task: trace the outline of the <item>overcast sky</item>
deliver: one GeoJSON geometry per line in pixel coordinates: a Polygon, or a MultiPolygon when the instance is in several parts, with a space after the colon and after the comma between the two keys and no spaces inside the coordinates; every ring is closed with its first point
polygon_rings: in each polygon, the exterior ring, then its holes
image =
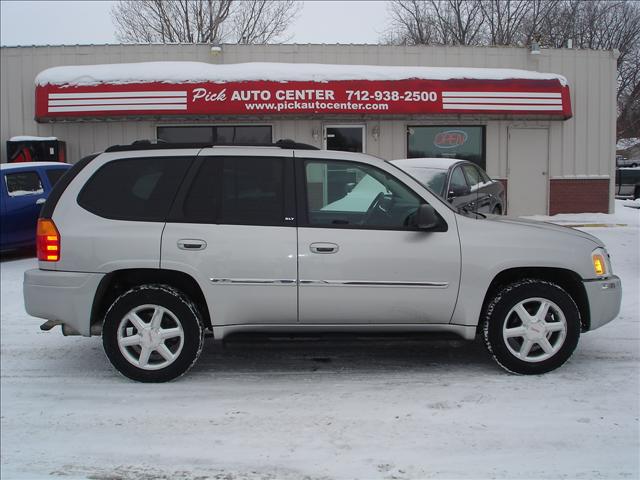
{"type": "MultiPolygon", "coordinates": [[[[82,44],[116,43],[113,26],[109,12],[113,2],[109,1],[21,1],[1,0],[0,5],[0,44],[5,45],[82,44]]],[[[386,21],[386,1],[305,1],[300,15],[290,30],[292,43],[377,43],[385,27],[386,21]]]]}

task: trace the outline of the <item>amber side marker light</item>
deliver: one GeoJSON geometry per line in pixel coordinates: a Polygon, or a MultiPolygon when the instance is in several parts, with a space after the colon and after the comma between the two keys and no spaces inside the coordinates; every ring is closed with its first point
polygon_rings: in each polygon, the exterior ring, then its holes
{"type": "Polygon", "coordinates": [[[598,254],[594,254],[592,257],[594,270],[597,275],[604,275],[606,271],[605,262],[604,258],[602,255],[598,254]]]}
{"type": "Polygon", "coordinates": [[[36,238],[38,260],[43,261],[59,261],[60,257],[60,236],[54,222],[50,219],[42,219],[38,219],[36,238]]]}

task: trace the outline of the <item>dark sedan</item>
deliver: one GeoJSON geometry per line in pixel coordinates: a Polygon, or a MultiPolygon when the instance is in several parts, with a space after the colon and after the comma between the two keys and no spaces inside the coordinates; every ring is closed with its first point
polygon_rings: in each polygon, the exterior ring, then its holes
{"type": "Polygon", "coordinates": [[[471,162],[463,160],[446,158],[410,158],[390,161],[396,166],[409,174],[461,211],[487,213],[500,215],[504,213],[506,204],[504,188],[501,182],[491,179],[484,170],[471,162]]]}

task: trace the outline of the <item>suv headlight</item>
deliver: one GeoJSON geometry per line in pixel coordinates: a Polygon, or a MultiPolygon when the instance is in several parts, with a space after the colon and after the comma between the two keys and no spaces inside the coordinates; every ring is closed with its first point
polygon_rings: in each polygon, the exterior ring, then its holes
{"type": "Polygon", "coordinates": [[[611,269],[608,252],[603,248],[596,248],[591,255],[593,268],[595,275],[599,277],[603,277],[607,276],[611,274],[611,269]]]}

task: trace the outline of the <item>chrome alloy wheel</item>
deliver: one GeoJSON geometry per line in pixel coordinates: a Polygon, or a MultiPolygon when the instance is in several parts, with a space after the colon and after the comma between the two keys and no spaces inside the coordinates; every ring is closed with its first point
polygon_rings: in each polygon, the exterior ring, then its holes
{"type": "Polygon", "coordinates": [[[159,305],[149,304],[138,306],[127,313],[120,322],[117,333],[117,342],[121,353],[132,365],[145,370],[156,370],[164,368],[173,363],[179,356],[184,344],[184,332],[181,324],[177,317],[169,310],[159,305]]]}
{"type": "Polygon", "coordinates": [[[562,310],[553,302],[547,299],[535,297],[523,300],[516,304],[509,312],[503,325],[503,338],[508,350],[517,358],[530,363],[541,362],[553,356],[561,349],[567,334],[567,322],[562,310]]]}

